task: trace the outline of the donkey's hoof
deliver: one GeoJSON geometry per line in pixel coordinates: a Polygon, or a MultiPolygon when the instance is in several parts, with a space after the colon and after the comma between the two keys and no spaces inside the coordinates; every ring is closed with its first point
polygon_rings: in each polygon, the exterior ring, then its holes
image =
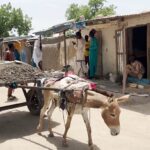
{"type": "Polygon", "coordinates": [[[43,134],[41,132],[37,132],[37,134],[41,136],[43,134]]]}
{"type": "Polygon", "coordinates": [[[55,134],[51,133],[50,132],[49,137],[54,137],[54,135],[55,134]]]}
{"type": "Polygon", "coordinates": [[[68,147],[68,145],[66,141],[62,141],[62,146],[64,147],[68,147]]]}
{"type": "Polygon", "coordinates": [[[41,135],[41,130],[37,128],[37,134],[41,135]]]}
{"type": "Polygon", "coordinates": [[[41,135],[41,130],[37,130],[37,134],[40,135],[41,135]]]}
{"type": "Polygon", "coordinates": [[[92,145],[90,145],[89,149],[92,150],[94,150],[94,146],[92,145]]]}
{"type": "Polygon", "coordinates": [[[37,129],[37,133],[40,133],[42,131],[42,127],[38,126],[37,127],[36,131],[37,129]]]}
{"type": "Polygon", "coordinates": [[[96,150],[95,146],[94,145],[90,145],[89,148],[89,150],[96,150]]]}

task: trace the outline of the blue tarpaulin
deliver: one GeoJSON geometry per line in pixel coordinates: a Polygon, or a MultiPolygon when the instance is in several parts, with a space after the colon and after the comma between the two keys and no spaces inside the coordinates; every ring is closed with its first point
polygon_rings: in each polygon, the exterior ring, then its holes
{"type": "Polygon", "coordinates": [[[53,33],[61,33],[62,32],[70,29],[75,30],[80,30],[86,27],[86,25],[85,21],[81,21],[77,22],[73,21],[69,21],[67,22],[53,26],[50,28],[49,29],[37,32],[34,33],[37,35],[47,35],[48,36],[52,34],[53,33]]]}

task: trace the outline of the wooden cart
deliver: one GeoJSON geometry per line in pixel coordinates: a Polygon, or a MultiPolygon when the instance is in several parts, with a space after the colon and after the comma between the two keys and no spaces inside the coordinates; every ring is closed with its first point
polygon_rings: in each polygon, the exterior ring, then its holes
{"type": "MultiPolygon", "coordinates": [[[[31,82],[31,81],[25,83],[32,83],[35,85],[32,87],[30,87],[26,85],[26,86],[19,83],[17,83],[17,88],[21,88],[25,97],[26,101],[24,102],[19,103],[5,106],[0,107],[0,111],[6,110],[19,107],[26,106],[27,106],[31,114],[35,115],[39,115],[41,109],[43,105],[43,101],[42,90],[40,87],[40,82],[37,80],[31,82]]],[[[8,86],[9,85],[3,84],[0,83],[0,87],[4,86],[8,86]]]]}

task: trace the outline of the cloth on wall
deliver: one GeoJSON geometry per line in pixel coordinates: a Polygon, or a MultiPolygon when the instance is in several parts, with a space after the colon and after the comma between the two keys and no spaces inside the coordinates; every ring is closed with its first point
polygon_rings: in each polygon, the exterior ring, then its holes
{"type": "Polygon", "coordinates": [[[42,51],[40,49],[40,40],[38,40],[40,39],[36,40],[34,44],[33,55],[32,57],[34,62],[38,68],[38,64],[41,60],[42,62],[42,51]]]}

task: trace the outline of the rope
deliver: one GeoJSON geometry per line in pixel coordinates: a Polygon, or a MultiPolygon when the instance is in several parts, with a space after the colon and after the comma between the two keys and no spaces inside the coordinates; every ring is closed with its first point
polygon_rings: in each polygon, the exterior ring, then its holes
{"type": "Polygon", "coordinates": [[[63,109],[62,112],[64,125],[65,128],[66,123],[64,113],[63,109]]]}
{"type": "Polygon", "coordinates": [[[88,119],[89,117],[89,122],[91,125],[91,109],[89,107],[88,119]]]}

